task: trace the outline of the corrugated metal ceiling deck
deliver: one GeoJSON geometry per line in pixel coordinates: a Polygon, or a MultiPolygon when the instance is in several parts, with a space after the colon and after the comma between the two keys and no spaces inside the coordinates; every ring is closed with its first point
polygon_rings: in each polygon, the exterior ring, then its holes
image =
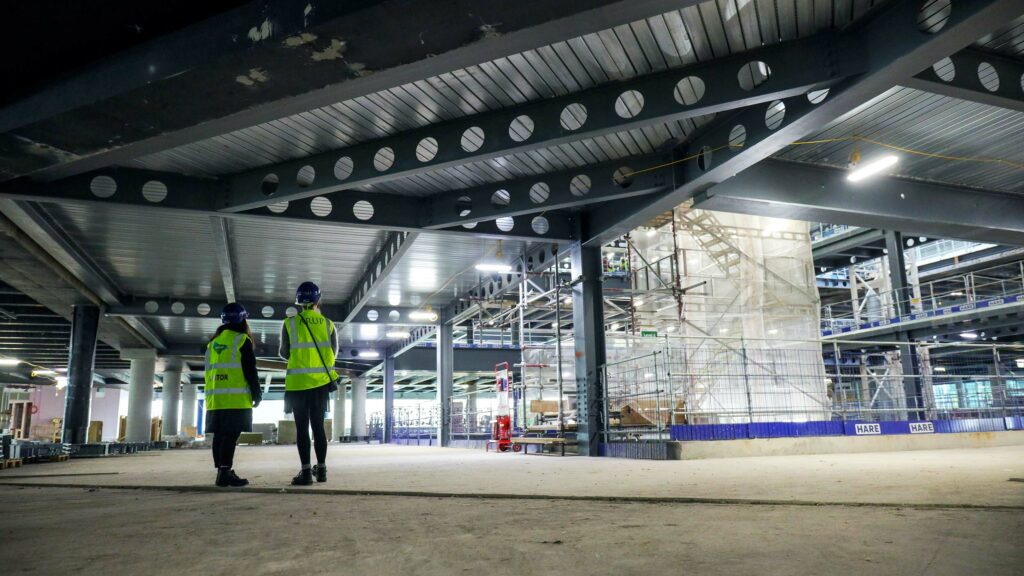
{"type": "Polygon", "coordinates": [[[224,292],[209,218],[205,216],[154,211],[141,207],[102,205],[63,205],[49,205],[45,207],[69,235],[125,293],[140,296],[214,297],[223,298],[224,292]]]}
{"type": "MultiPolygon", "coordinates": [[[[824,29],[841,27],[864,15],[876,0],[716,0],[464,69],[263,124],[134,160],[130,166],[181,173],[220,175],[330,150],[455,118],[574,92],[605,83],[681,66],[808,35],[824,29]]],[[[572,153],[565,151],[565,161],[578,165],[586,159],[585,148],[609,158],[620,157],[627,142],[612,137],[595,140],[572,153]]],[[[663,135],[648,135],[656,147],[669,134],[685,136],[689,132],[686,125],[663,129],[663,135]]],[[[544,165],[542,155],[507,161],[544,165]]],[[[501,173],[501,165],[479,166],[480,170],[501,173]]],[[[462,168],[461,177],[468,178],[474,168],[462,168]]],[[[436,181],[421,189],[436,189],[436,181]]],[[[624,138],[642,139],[637,133],[624,138]]]]}
{"type": "MultiPolygon", "coordinates": [[[[860,136],[888,144],[947,156],[997,158],[1024,163],[1024,148],[1021,144],[1024,133],[1024,114],[1012,111],[905,88],[894,88],[820,133],[807,137],[808,141],[860,136]]],[[[891,172],[899,175],[955,185],[1009,192],[1024,193],[1024,178],[1021,171],[1002,164],[962,161],[916,155],[897,151],[901,161],[891,172]]],[[[872,144],[843,141],[835,143],[788,147],[777,157],[795,161],[845,167],[855,145],[859,147],[865,160],[884,150],[872,144]]]]}

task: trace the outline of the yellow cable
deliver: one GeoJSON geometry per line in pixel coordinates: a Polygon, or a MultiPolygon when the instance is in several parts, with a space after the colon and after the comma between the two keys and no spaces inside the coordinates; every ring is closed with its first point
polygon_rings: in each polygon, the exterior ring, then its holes
{"type": "Polygon", "coordinates": [[[795,146],[804,145],[813,145],[852,141],[859,141],[910,154],[951,161],[959,161],[1002,164],[1017,169],[1024,169],[1024,163],[1017,162],[1000,158],[972,157],[953,156],[935,153],[889,144],[865,137],[855,135],[842,137],[808,141],[798,141],[790,144],[795,146]]]}

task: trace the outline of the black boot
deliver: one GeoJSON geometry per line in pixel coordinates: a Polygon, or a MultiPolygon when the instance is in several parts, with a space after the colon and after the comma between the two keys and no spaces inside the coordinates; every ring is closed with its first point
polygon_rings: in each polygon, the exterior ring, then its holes
{"type": "Polygon", "coordinates": [[[231,486],[230,479],[230,469],[225,467],[221,467],[217,469],[216,486],[221,487],[227,487],[231,486]]]}
{"type": "Polygon", "coordinates": [[[239,478],[232,468],[228,473],[228,485],[232,487],[241,487],[246,486],[250,483],[247,479],[239,478]]]}
{"type": "Polygon", "coordinates": [[[327,469],[325,464],[317,464],[319,465],[314,465],[312,471],[316,478],[316,482],[323,483],[327,481],[327,469]]]}
{"type": "Polygon", "coordinates": [[[300,473],[293,478],[291,484],[298,486],[307,486],[313,484],[313,478],[311,469],[305,468],[300,471],[300,473]]]}

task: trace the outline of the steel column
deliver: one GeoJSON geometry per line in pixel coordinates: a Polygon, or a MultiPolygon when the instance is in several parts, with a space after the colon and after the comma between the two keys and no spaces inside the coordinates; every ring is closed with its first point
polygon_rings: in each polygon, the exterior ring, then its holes
{"type": "Polygon", "coordinates": [[[355,440],[362,441],[368,439],[368,433],[366,407],[367,393],[367,378],[363,376],[352,378],[352,411],[351,434],[355,440]]]}
{"type": "Polygon", "coordinates": [[[454,347],[453,342],[453,325],[447,321],[447,317],[442,315],[437,329],[436,350],[437,360],[436,364],[437,380],[437,389],[436,396],[439,408],[438,441],[440,446],[449,446],[451,438],[451,400],[453,388],[454,347]]]}
{"type": "Polygon", "coordinates": [[[131,361],[131,372],[129,390],[127,422],[125,439],[129,442],[151,442],[151,422],[155,371],[156,355],[154,350],[137,349],[135,350],[122,350],[122,358],[131,361]]]}
{"type": "Polygon", "coordinates": [[[384,407],[383,430],[383,437],[382,441],[386,444],[391,442],[394,423],[394,418],[393,411],[394,407],[395,365],[395,357],[389,354],[384,357],[383,376],[383,391],[384,407]]]}
{"type": "Polygon", "coordinates": [[[162,417],[161,432],[162,436],[175,436],[179,434],[179,405],[181,384],[182,364],[179,359],[168,359],[164,370],[162,382],[162,417]]]}
{"type": "MultiPolygon", "coordinates": [[[[890,283],[892,289],[894,310],[899,317],[911,314],[909,302],[910,294],[906,266],[904,237],[902,233],[886,229],[885,237],[890,283]]],[[[922,407],[922,379],[915,347],[908,333],[901,331],[895,335],[896,340],[905,343],[899,346],[902,379],[908,412],[908,418],[919,419],[923,418],[922,407]]]]}
{"type": "Polygon", "coordinates": [[[335,393],[333,409],[333,432],[336,439],[346,435],[345,430],[347,419],[347,414],[346,399],[348,384],[340,384],[337,391],[335,393]]]}
{"type": "Polygon", "coordinates": [[[602,287],[602,259],[600,246],[585,246],[579,242],[571,244],[570,253],[573,280],[576,284],[571,288],[573,301],[572,310],[575,356],[575,366],[577,397],[578,448],[581,455],[598,456],[597,445],[602,424],[601,419],[603,400],[603,384],[600,373],[605,361],[605,341],[602,287]]]}
{"type": "Polygon", "coordinates": [[[68,366],[64,413],[62,428],[62,442],[68,444],[82,444],[87,442],[90,421],[92,389],[100,312],[97,306],[77,305],[73,307],[72,328],[68,366]]]}
{"type": "Polygon", "coordinates": [[[180,432],[184,434],[189,428],[195,428],[198,408],[197,401],[198,385],[191,383],[185,383],[182,385],[181,402],[181,421],[180,432]]]}

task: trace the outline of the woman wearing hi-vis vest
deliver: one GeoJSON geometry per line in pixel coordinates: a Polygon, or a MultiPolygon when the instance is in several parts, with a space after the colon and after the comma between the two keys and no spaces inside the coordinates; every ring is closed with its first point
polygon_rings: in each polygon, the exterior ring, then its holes
{"type": "Polygon", "coordinates": [[[233,457],[240,432],[252,430],[252,408],[260,404],[262,392],[259,385],[253,338],[247,321],[248,313],[241,304],[231,303],[224,307],[221,313],[222,324],[207,345],[205,372],[205,404],[206,412],[205,431],[213,434],[213,458],[217,472],[216,485],[222,487],[238,487],[248,485],[248,480],[239,478],[233,469],[233,457]]]}
{"type": "Polygon", "coordinates": [[[293,412],[297,434],[297,445],[302,469],[292,480],[292,485],[311,485],[315,476],[317,482],[326,482],[326,465],[327,439],[324,427],[325,415],[328,409],[330,392],[337,389],[336,382],[338,375],[334,369],[338,346],[338,339],[333,323],[319,312],[320,288],[312,282],[304,282],[297,288],[295,304],[302,307],[300,312],[284,321],[280,338],[280,356],[287,361],[285,388],[285,413],[293,412]],[[317,462],[315,467],[310,467],[310,429],[312,429],[313,441],[317,462]]]}

